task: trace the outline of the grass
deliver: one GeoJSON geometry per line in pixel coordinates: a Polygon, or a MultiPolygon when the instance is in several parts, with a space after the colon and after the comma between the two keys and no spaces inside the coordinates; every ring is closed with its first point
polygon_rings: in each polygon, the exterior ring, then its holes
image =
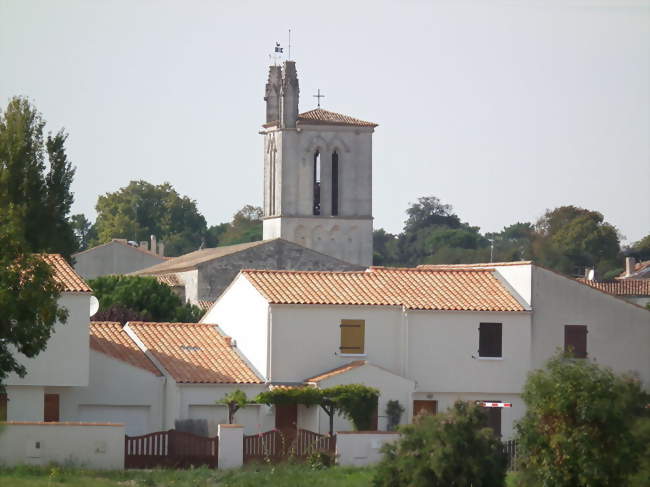
{"type": "Polygon", "coordinates": [[[240,487],[256,487],[262,485],[266,487],[287,486],[326,487],[330,486],[359,487],[371,485],[375,469],[365,468],[335,467],[322,470],[313,470],[303,465],[285,465],[276,466],[248,466],[241,469],[225,471],[203,468],[188,470],[161,470],[96,471],[53,466],[49,467],[22,466],[11,468],[0,468],[0,484],[15,487],[53,487],[57,486],[76,487],[88,486],[99,487],[210,487],[214,486],[225,487],[235,486],[240,487]]]}

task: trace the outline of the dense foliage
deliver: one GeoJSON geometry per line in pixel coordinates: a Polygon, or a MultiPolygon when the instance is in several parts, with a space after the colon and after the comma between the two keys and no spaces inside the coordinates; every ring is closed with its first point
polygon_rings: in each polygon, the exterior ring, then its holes
{"type": "MultiPolygon", "coordinates": [[[[611,277],[622,270],[623,257],[616,228],[604,221],[603,215],[597,212],[571,206],[564,206],[548,211],[534,224],[527,222],[519,222],[504,228],[501,232],[481,234],[478,228],[462,222],[451,206],[443,203],[435,196],[420,198],[406,210],[407,216],[402,233],[393,235],[380,228],[373,233],[374,253],[374,264],[379,265],[414,266],[421,264],[455,264],[496,261],[533,260],[540,264],[569,275],[581,275],[586,267],[595,267],[601,276],[611,277]]],[[[645,255],[650,244],[643,239],[628,252],[641,258],[645,255]]]]}
{"type": "Polygon", "coordinates": [[[60,294],[60,288],[53,278],[50,266],[29,251],[23,239],[24,233],[19,219],[10,207],[6,212],[0,212],[0,311],[0,387],[2,393],[4,382],[9,373],[14,372],[23,377],[26,369],[16,359],[15,354],[16,350],[28,357],[33,357],[46,348],[47,342],[51,335],[56,322],[66,323],[68,315],[67,309],[58,306],[58,298],[60,294]]]}
{"type": "Polygon", "coordinates": [[[67,157],[64,145],[68,136],[62,131],[44,136],[45,122],[40,114],[26,98],[14,97],[10,101],[5,111],[0,116],[0,213],[8,213],[10,209],[21,221],[22,238],[27,249],[33,252],[60,253],[68,258],[77,250],[78,244],[69,217],[70,209],[73,202],[73,195],[70,189],[75,171],[67,157]]]}
{"type": "Polygon", "coordinates": [[[228,420],[229,424],[233,424],[234,416],[238,410],[245,407],[252,402],[248,398],[245,392],[238,389],[236,390],[228,393],[221,399],[217,401],[217,404],[222,404],[226,406],[228,410],[228,420]]]}
{"type": "Polygon", "coordinates": [[[196,250],[204,243],[207,236],[207,227],[205,219],[197,209],[196,202],[185,196],[180,196],[169,183],[154,185],[144,181],[131,181],[128,186],[122,188],[115,192],[100,196],[96,205],[97,217],[94,230],[96,236],[91,245],[108,242],[113,238],[123,238],[137,242],[149,240],[150,236],[154,235],[165,244],[165,253],[170,256],[176,256],[196,250]]]}
{"type": "Polygon", "coordinates": [[[396,400],[389,400],[386,404],[386,408],[385,413],[387,417],[387,430],[392,431],[396,430],[401,420],[402,415],[405,411],[404,407],[396,400]]]}
{"type": "Polygon", "coordinates": [[[484,427],[485,417],[479,407],[466,402],[457,401],[448,412],[436,415],[423,415],[416,424],[403,426],[400,430],[402,434],[400,440],[384,447],[384,458],[378,467],[374,480],[375,487],[467,487],[504,487],[507,467],[507,459],[503,452],[500,440],[495,437],[491,429],[484,427]]]}
{"type": "Polygon", "coordinates": [[[629,476],[638,470],[641,456],[646,452],[649,438],[635,432],[640,420],[648,415],[647,405],[650,399],[641,389],[639,381],[633,378],[618,376],[608,369],[586,360],[576,360],[559,354],[549,361],[544,369],[532,372],[524,388],[523,397],[527,407],[526,414],[517,425],[523,481],[528,485],[569,487],[626,486],[629,476]]]}
{"type": "Polygon", "coordinates": [[[251,205],[246,205],[235,214],[231,222],[221,224],[213,226],[208,229],[208,247],[231,245],[262,240],[263,233],[262,224],[263,211],[260,207],[256,207],[251,205]]]}
{"type": "MultiPolygon", "coordinates": [[[[163,322],[197,322],[203,313],[199,308],[188,303],[184,303],[167,285],[160,283],[153,277],[127,276],[104,276],[88,281],[100,303],[99,313],[116,308],[129,310],[144,318],[154,321],[163,322]]],[[[97,314],[91,319],[98,320],[97,314]]]]}

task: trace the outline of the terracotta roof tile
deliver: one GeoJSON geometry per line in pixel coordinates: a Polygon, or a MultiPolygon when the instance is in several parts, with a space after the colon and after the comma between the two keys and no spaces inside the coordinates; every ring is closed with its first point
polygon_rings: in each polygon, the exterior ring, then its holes
{"type": "Polygon", "coordinates": [[[303,123],[312,124],[341,125],[372,127],[376,127],[377,124],[365,121],[349,116],[334,112],[329,111],[319,108],[299,114],[298,117],[298,121],[303,123]]]}
{"type": "Polygon", "coordinates": [[[40,254],[41,258],[52,267],[54,280],[62,286],[62,292],[71,292],[92,293],[92,289],[88,285],[74,270],[60,254],[40,254]]]}
{"type": "Polygon", "coordinates": [[[504,287],[491,270],[471,269],[454,269],[440,270],[389,268],[373,268],[364,272],[319,271],[278,271],[246,270],[241,272],[271,304],[370,305],[403,306],[410,309],[464,311],[525,311],[524,307],[504,287]]]}
{"type": "Polygon", "coordinates": [[[650,296],[650,280],[646,279],[624,279],[612,281],[600,281],[588,280],[580,277],[577,281],[578,281],[589,286],[614,295],[621,296],[650,296]]]}
{"type": "Polygon", "coordinates": [[[90,348],[116,359],[148,371],[157,376],[162,376],[162,374],[145,354],[135,343],[124,330],[120,323],[112,322],[90,322],[90,348]]]}
{"type": "Polygon", "coordinates": [[[650,269],[650,261],[635,262],[632,275],[628,276],[626,275],[626,271],[623,271],[620,275],[615,278],[617,279],[633,279],[638,278],[637,274],[642,273],[644,279],[647,272],[641,272],[647,270],[645,269],[650,269]]]}
{"type": "Polygon", "coordinates": [[[162,284],[165,284],[171,287],[184,286],[184,283],[180,279],[177,274],[173,273],[167,274],[161,274],[155,276],[157,281],[162,284]]]}
{"type": "Polygon", "coordinates": [[[214,301],[204,300],[200,300],[197,302],[197,306],[204,311],[206,311],[210,309],[214,303],[214,301]]]}
{"type": "Polygon", "coordinates": [[[429,269],[431,270],[448,269],[481,268],[488,268],[510,266],[527,265],[531,265],[534,263],[531,261],[511,261],[509,262],[502,262],[482,263],[460,264],[424,264],[416,266],[419,269],[429,269]]]}
{"type": "Polygon", "coordinates": [[[305,380],[305,382],[310,383],[317,383],[324,380],[337,375],[342,374],[359,367],[367,364],[367,361],[363,360],[354,361],[321,374],[311,378],[305,380]]]}
{"type": "Polygon", "coordinates": [[[216,325],[192,323],[162,323],[130,322],[126,325],[134,332],[148,350],[172,376],[174,380],[180,383],[261,383],[262,381],[245,361],[230,344],[231,338],[220,334],[216,325]]]}

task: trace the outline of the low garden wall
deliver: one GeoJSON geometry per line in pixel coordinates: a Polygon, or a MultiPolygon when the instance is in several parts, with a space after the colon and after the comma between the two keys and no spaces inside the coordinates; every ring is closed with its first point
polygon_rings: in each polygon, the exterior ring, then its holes
{"type": "Polygon", "coordinates": [[[0,463],[7,466],[12,466],[21,464],[42,465],[53,463],[64,465],[68,464],[91,469],[124,469],[124,456],[125,430],[123,424],[64,422],[0,422],[0,463]]]}
{"type": "Polygon", "coordinates": [[[365,432],[337,432],[336,449],[337,459],[338,465],[349,466],[363,466],[378,463],[382,458],[381,448],[384,444],[396,441],[400,437],[399,433],[393,432],[371,431],[365,432]]]}

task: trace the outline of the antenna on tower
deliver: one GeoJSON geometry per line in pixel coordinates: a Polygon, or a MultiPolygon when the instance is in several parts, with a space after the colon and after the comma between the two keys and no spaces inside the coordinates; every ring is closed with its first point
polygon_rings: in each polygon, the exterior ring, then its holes
{"type": "Polygon", "coordinates": [[[291,59],[291,29],[289,29],[288,32],[288,51],[287,60],[290,61],[291,59]]]}

